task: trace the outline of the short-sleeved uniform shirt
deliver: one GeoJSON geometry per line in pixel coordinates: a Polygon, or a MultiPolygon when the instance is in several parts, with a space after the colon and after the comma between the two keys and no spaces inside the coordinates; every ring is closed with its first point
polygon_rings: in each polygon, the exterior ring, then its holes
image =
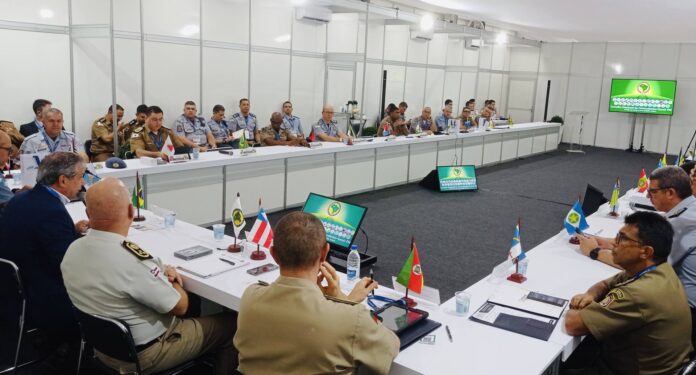
{"type": "Polygon", "coordinates": [[[444,131],[448,126],[448,122],[449,118],[445,117],[445,115],[443,114],[439,114],[435,119],[436,126],[438,131],[444,131]]]}
{"type": "Polygon", "coordinates": [[[425,119],[421,116],[417,116],[411,120],[411,123],[412,131],[415,132],[417,127],[420,127],[421,131],[427,131],[431,129],[432,123],[432,118],[426,119],[425,119]]]}
{"type": "Polygon", "coordinates": [[[205,120],[200,117],[196,117],[192,120],[181,114],[175,122],[172,130],[174,131],[176,135],[184,137],[188,139],[195,144],[199,145],[205,145],[208,143],[207,138],[207,134],[211,133],[211,131],[206,124],[205,120]]]}
{"type": "Polygon", "coordinates": [[[301,123],[300,118],[296,116],[292,115],[288,116],[289,115],[284,115],[282,128],[288,131],[292,135],[296,136],[300,134],[304,134],[301,123]]]}
{"type": "Polygon", "coordinates": [[[461,125],[468,129],[476,125],[474,118],[470,116],[469,117],[465,117],[461,116],[460,118],[461,122],[461,125]]]}
{"type": "Polygon", "coordinates": [[[690,306],[696,309],[696,197],[690,196],[683,200],[671,210],[665,214],[674,231],[673,242],[669,258],[669,263],[673,265],[674,269],[685,288],[690,306]]]}
{"type": "Polygon", "coordinates": [[[152,152],[157,152],[161,151],[168,137],[172,139],[172,145],[175,147],[181,147],[183,144],[174,133],[172,130],[163,126],[156,132],[151,131],[148,126],[144,126],[133,131],[130,141],[131,151],[134,152],[139,149],[152,152]]]}
{"type": "Polygon", "coordinates": [[[338,137],[337,121],[333,120],[328,124],[322,119],[317,120],[319,121],[314,125],[313,130],[314,128],[315,135],[324,134],[334,137],[338,137]]]}
{"type": "Polygon", "coordinates": [[[69,131],[62,130],[56,139],[51,139],[42,128],[38,132],[26,137],[20,148],[20,154],[37,154],[41,157],[57,151],[72,152],[84,152],[84,145],[80,139],[73,133],[69,131]]]}
{"type": "Polygon", "coordinates": [[[579,312],[582,320],[591,333],[601,344],[601,359],[615,374],[639,374],[644,375],[677,374],[687,360],[692,349],[691,340],[691,317],[684,289],[673,269],[668,263],[662,263],[653,270],[636,279],[623,272],[607,280],[610,290],[600,302],[593,302],[579,312]]]}
{"type": "Polygon", "coordinates": [[[219,123],[213,120],[214,119],[209,119],[206,124],[216,141],[225,141],[229,135],[229,130],[227,122],[225,120],[221,120],[219,123]]]}
{"type": "Polygon", "coordinates": [[[126,239],[119,234],[91,229],[87,235],[73,242],[68,249],[61,265],[64,282],[70,298],[74,305],[85,312],[123,320],[129,325],[136,345],[146,344],[166,332],[175,317],[167,315],[176,305],[180,299],[180,295],[168,280],[164,273],[164,267],[160,259],[153,257],[133,243],[126,244],[126,239]]]}
{"type": "Polygon", "coordinates": [[[252,113],[249,113],[246,117],[240,112],[233,114],[228,124],[231,132],[237,131],[241,129],[245,129],[245,136],[247,140],[252,141],[255,139],[255,133],[258,129],[258,125],[256,116],[252,113]]]}
{"type": "Polygon", "coordinates": [[[261,129],[260,136],[261,142],[265,143],[265,141],[269,139],[281,141],[288,141],[292,139],[289,131],[285,129],[281,128],[276,132],[271,125],[265,127],[261,129]]]}
{"type": "Polygon", "coordinates": [[[91,151],[93,154],[112,153],[114,152],[113,141],[106,142],[103,137],[110,135],[113,131],[113,125],[111,121],[107,121],[103,116],[93,122],[91,129],[91,138],[92,142],[91,147],[91,151]]]}

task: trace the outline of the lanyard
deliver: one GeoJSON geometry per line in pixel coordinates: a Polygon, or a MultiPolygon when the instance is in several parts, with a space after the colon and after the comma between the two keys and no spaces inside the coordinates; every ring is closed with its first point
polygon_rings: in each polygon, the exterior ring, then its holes
{"type": "Polygon", "coordinates": [[[152,132],[149,133],[150,138],[153,142],[158,150],[161,150],[163,146],[164,141],[163,140],[162,133],[155,134],[152,132]]]}
{"type": "Polygon", "coordinates": [[[397,302],[405,305],[404,299],[400,299],[396,300],[382,296],[376,295],[369,295],[367,299],[368,304],[372,310],[376,310],[378,308],[374,301],[378,301],[387,303],[397,302]]]}
{"type": "Polygon", "coordinates": [[[656,269],[657,266],[656,265],[652,265],[642,270],[635,275],[632,279],[632,280],[636,280],[640,278],[646,274],[647,273],[655,269],[656,269]]]}
{"type": "Polygon", "coordinates": [[[43,137],[46,142],[49,149],[51,153],[55,152],[59,144],[60,140],[60,135],[58,136],[56,141],[52,141],[43,128],[40,131],[43,137]]]}

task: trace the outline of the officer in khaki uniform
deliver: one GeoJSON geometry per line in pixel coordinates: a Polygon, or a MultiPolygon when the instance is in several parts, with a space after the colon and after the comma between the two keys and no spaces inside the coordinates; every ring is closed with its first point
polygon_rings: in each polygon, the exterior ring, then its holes
{"type": "MultiPolygon", "coordinates": [[[[92,154],[92,161],[96,162],[100,162],[112,157],[114,153],[113,140],[114,135],[112,106],[110,106],[107,111],[106,115],[94,121],[91,128],[91,139],[92,141],[90,151],[92,154]]],[[[125,110],[119,105],[117,105],[117,123],[118,125],[117,132],[121,133],[125,125],[121,123],[122,118],[125,110]]],[[[125,141],[121,135],[119,141],[121,144],[125,141]]]]}
{"type": "MultiPolygon", "coordinates": [[[[86,203],[91,229],[89,233],[71,244],[61,264],[63,280],[72,303],[84,312],[123,320],[129,325],[134,341],[143,373],[161,372],[212,350],[217,350],[216,374],[233,374],[236,366],[236,352],[232,344],[236,319],[235,313],[225,313],[193,319],[180,318],[188,310],[188,296],[183,287],[181,277],[173,267],[163,265],[162,261],[126,239],[134,213],[127,190],[121,182],[114,178],[106,178],[90,187],[86,195],[86,203]]],[[[108,366],[122,373],[133,372],[134,364],[120,361],[97,352],[98,357],[108,366]]]]}
{"type": "Polygon", "coordinates": [[[278,112],[274,112],[270,118],[271,125],[265,127],[261,130],[260,135],[261,142],[265,145],[270,145],[305,146],[308,144],[304,139],[296,137],[290,133],[290,130],[283,128],[283,118],[282,114],[278,112]]]}
{"type": "Polygon", "coordinates": [[[565,363],[565,374],[677,374],[688,360],[692,351],[691,336],[691,317],[684,288],[671,266],[666,262],[672,245],[673,231],[668,221],[657,213],[640,211],[625,217],[625,224],[617,235],[613,252],[614,263],[626,270],[594,285],[585,293],[572,298],[569,310],[565,318],[565,327],[568,334],[578,336],[591,334],[599,345],[587,339],[565,363]]]}
{"type": "Polygon", "coordinates": [[[131,158],[135,155],[128,156],[127,153],[130,153],[130,140],[132,135],[135,130],[142,131],[142,127],[144,126],[148,107],[144,104],[140,104],[136,109],[136,114],[134,119],[127,123],[119,134],[120,139],[119,146],[120,148],[118,157],[124,159],[128,157],[131,158]]]}
{"type": "Polygon", "coordinates": [[[274,243],[270,250],[273,257],[280,267],[280,275],[276,281],[267,286],[259,284],[249,286],[242,297],[238,317],[238,329],[233,343],[239,352],[239,371],[246,375],[303,374],[352,374],[360,367],[377,374],[387,374],[399,348],[399,340],[395,334],[384,326],[360,303],[378,285],[367,278],[358,281],[349,296],[342,294],[335,270],[327,263],[322,261],[328,253],[324,229],[320,221],[312,215],[300,212],[292,212],[283,217],[274,228],[274,243]]]}
{"type": "Polygon", "coordinates": [[[178,136],[170,129],[163,126],[163,112],[159,106],[153,106],[148,108],[147,115],[144,126],[135,129],[130,139],[130,146],[131,152],[135,153],[136,157],[146,156],[156,158],[160,158],[168,160],[166,154],[162,152],[164,146],[169,138],[174,148],[185,147],[178,136]]]}

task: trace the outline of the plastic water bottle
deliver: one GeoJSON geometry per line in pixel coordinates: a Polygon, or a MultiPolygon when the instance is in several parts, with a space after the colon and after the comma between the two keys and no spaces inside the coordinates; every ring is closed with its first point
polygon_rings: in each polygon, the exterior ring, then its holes
{"type": "Polygon", "coordinates": [[[353,282],[357,280],[360,276],[360,256],[358,252],[358,245],[353,244],[347,258],[347,277],[348,281],[353,282]]]}
{"type": "Polygon", "coordinates": [[[387,127],[385,126],[383,129],[383,135],[384,137],[388,137],[390,134],[390,133],[387,127]]]}

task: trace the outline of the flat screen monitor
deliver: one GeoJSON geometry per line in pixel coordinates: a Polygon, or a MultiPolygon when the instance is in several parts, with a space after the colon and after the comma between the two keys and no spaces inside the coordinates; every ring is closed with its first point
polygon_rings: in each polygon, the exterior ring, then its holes
{"type": "Polygon", "coordinates": [[[609,112],[620,112],[642,114],[669,115],[673,115],[674,104],[676,89],[676,80],[670,80],[628,79],[612,79],[609,108],[609,112]]]}
{"type": "Polygon", "coordinates": [[[582,209],[584,214],[588,216],[594,213],[598,210],[600,206],[608,201],[601,190],[590,184],[587,184],[587,186],[582,205],[582,209]]]}
{"type": "Polygon", "coordinates": [[[353,242],[367,210],[366,207],[348,203],[314,193],[310,193],[303,207],[302,211],[316,216],[322,223],[325,229],[327,242],[330,244],[331,249],[348,252],[353,242]]]}
{"type": "Polygon", "coordinates": [[[438,166],[437,169],[440,191],[444,192],[449,191],[458,191],[477,190],[478,186],[477,185],[476,171],[474,165],[460,165],[456,166],[438,166]]]}

